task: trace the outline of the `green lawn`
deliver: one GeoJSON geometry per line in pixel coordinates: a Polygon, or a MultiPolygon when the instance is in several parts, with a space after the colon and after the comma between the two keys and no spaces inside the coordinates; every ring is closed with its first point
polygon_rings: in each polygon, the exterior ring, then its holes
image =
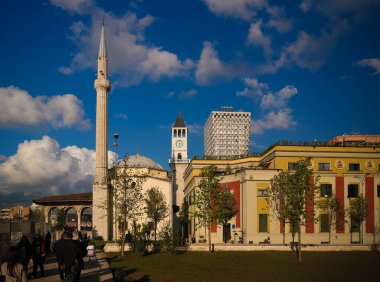
{"type": "Polygon", "coordinates": [[[128,253],[124,258],[114,255],[110,255],[110,265],[114,275],[115,281],[221,281],[329,281],[380,281],[380,253],[372,252],[302,252],[303,262],[298,264],[295,252],[223,252],[219,251],[211,254],[203,252],[188,252],[177,255],[173,255],[162,253],[156,253],[143,257],[128,253]]]}

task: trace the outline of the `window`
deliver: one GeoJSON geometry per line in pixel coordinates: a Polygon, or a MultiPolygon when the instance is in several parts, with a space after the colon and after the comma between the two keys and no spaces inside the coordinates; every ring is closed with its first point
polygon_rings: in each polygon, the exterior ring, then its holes
{"type": "Polygon", "coordinates": [[[380,197],[380,185],[377,185],[377,197],[380,197]]]}
{"type": "Polygon", "coordinates": [[[288,165],[288,170],[296,170],[297,168],[297,164],[298,166],[297,162],[289,162],[288,165]]]}
{"type": "Polygon", "coordinates": [[[349,166],[349,171],[360,171],[360,164],[358,163],[350,163],[349,166]]]}
{"type": "Polygon", "coordinates": [[[318,163],[318,170],[321,171],[330,171],[330,163],[318,163]]]}
{"type": "Polygon", "coordinates": [[[182,158],[182,154],[180,153],[178,153],[178,160],[181,160],[182,158]]]}
{"type": "Polygon", "coordinates": [[[331,197],[332,195],[332,184],[320,184],[320,197],[331,197]]]}
{"type": "Polygon", "coordinates": [[[358,191],[359,189],[358,184],[349,184],[348,187],[348,198],[353,198],[358,197],[358,191]]]}
{"type": "Polygon", "coordinates": [[[268,215],[266,214],[259,214],[259,232],[268,232],[268,215]]]}
{"type": "Polygon", "coordinates": [[[268,190],[266,189],[259,189],[258,192],[258,197],[267,197],[268,195],[268,190]]]}
{"type": "Polygon", "coordinates": [[[320,217],[320,232],[329,232],[329,215],[327,214],[321,214],[320,217]]]}
{"type": "Polygon", "coordinates": [[[358,219],[354,218],[352,218],[351,221],[351,232],[360,232],[360,223],[358,219]]]}
{"type": "Polygon", "coordinates": [[[184,129],[182,129],[182,137],[186,137],[186,130],[184,129]]]}
{"type": "Polygon", "coordinates": [[[175,128],[174,131],[173,137],[177,137],[177,130],[175,128]]]}
{"type": "Polygon", "coordinates": [[[181,137],[181,129],[179,129],[178,132],[178,137],[181,137]]]}

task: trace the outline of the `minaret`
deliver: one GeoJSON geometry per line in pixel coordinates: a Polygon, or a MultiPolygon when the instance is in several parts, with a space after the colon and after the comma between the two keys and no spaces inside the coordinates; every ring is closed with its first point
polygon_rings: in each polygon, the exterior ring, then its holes
{"type": "Polygon", "coordinates": [[[110,216],[105,205],[109,198],[107,181],[108,173],[108,159],[107,155],[108,147],[108,93],[110,89],[110,82],[108,79],[108,62],[105,39],[104,28],[104,22],[101,31],[98,59],[98,67],[97,78],[95,81],[94,86],[97,94],[96,113],[96,159],[95,178],[93,188],[93,227],[97,232],[97,236],[102,236],[105,240],[109,240],[111,224],[109,224],[110,216]]]}

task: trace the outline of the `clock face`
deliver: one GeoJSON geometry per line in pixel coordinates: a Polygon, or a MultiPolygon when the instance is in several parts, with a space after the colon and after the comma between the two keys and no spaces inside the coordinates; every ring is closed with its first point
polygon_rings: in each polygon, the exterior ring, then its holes
{"type": "Polygon", "coordinates": [[[183,141],[181,140],[177,140],[179,141],[175,141],[177,142],[175,143],[177,147],[181,148],[183,145],[183,141]]]}

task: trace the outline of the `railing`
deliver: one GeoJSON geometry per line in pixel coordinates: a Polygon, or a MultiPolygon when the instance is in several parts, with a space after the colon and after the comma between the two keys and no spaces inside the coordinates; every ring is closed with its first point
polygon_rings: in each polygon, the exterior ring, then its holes
{"type": "Polygon", "coordinates": [[[189,163],[190,161],[190,159],[169,159],[169,163],[171,164],[172,163],[189,163]]]}

